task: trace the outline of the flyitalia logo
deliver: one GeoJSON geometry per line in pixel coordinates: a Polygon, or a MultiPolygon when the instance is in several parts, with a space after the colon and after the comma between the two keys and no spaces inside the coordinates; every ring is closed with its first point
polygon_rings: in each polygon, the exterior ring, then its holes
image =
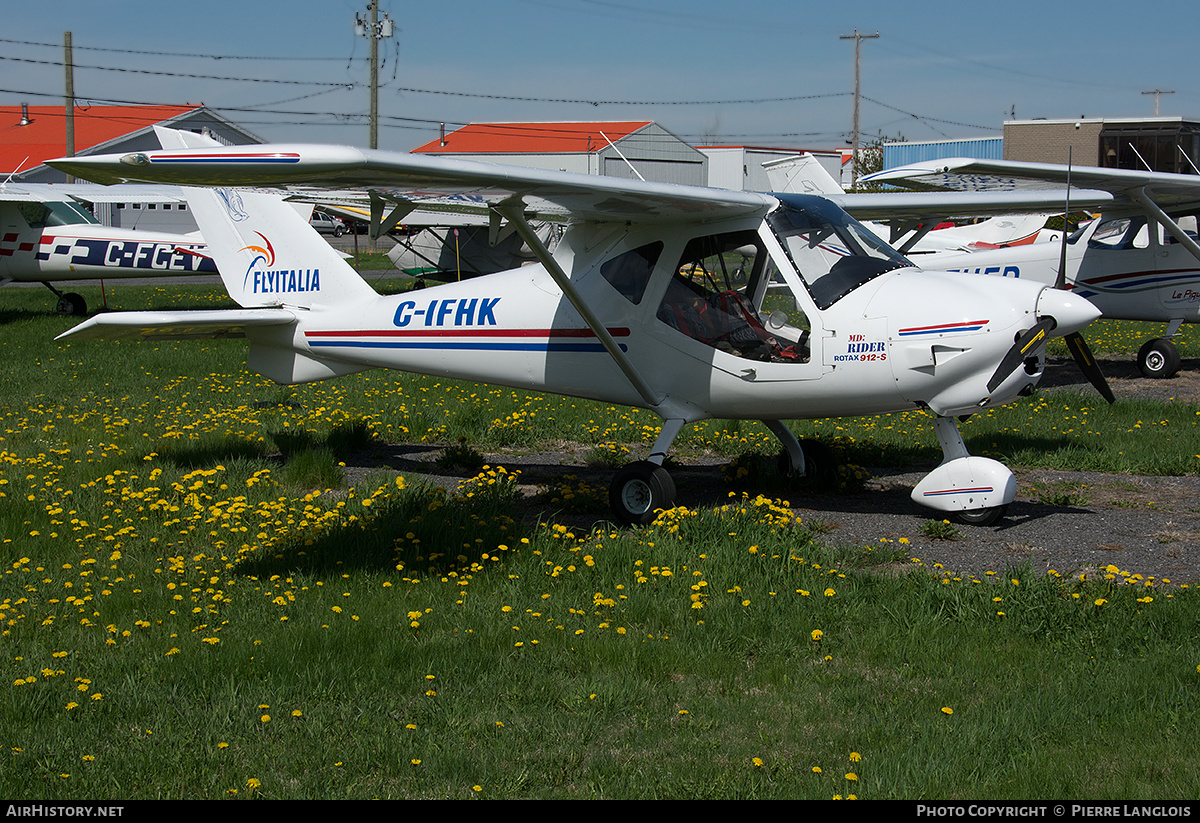
{"type": "Polygon", "coordinates": [[[253,294],[282,294],[320,291],[320,276],[319,269],[291,269],[275,268],[275,252],[269,240],[259,232],[255,232],[262,241],[261,245],[253,244],[243,247],[240,252],[250,251],[253,256],[245,274],[243,288],[253,294]]]}

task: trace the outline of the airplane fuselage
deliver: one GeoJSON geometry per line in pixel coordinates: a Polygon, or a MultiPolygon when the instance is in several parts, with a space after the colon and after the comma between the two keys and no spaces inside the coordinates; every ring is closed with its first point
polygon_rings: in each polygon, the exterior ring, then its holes
{"type": "Polygon", "coordinates": [[[100,278],[106,279],[163,275],[216,274],[215,264],[206,254],[206,244],[178,235],[154,232],[138,232],[86,224],[33,229],[6,224],[0,230],[0,277],[15,281],[40,282],[100,278]]]}
{"type": "MultiPolygon", "coordinates": [[[[1145,223],[1130,222],[1124,230],[1101,218],[1084,229],[1067,247],[1067,286],[1099,308],[1105,318],[1154,322],[1200,322],[1200,263],[1187,249],[1162,232],[1147,230],[1145,223]]],[[[1055,284],[1060,264],[1060,243],[1044,243],[1033,245],[957,254],[939,254],[922,257],[922,264],[953,271],[1026,279],[1050,285],[1055,284]]]]}
{"type": "MultiPolygon", "coordinates": [[[[541,264],[394,296],[378,297],[365,304],[301,312],[297,326],[250,330],[250,366],[283,383],[328,377],[330,362],[338,373],[369,368],[387,368],[552,392],[626,405],[663,407],[674,417],[784,419],[882,413],[928,406],[940,414],[963,414],[1010,401],[1040,378],[1040,362],[1018,370],[993,392],[985,384],[993,366],[1031,322],[1043,285],[964,278],[906,267],[879,274],[821,309],[773,233],[758,220],[705,226],[655,227],[604,238],[605,230],[581,225],[569,232],[555,255],[582,296],[631,365],[655,388],[657,405],[639,394],[596,334],[541,264]],[[759,276],[741,289],[768,314],[776,304],[775,327],[764,329],[781,347],[794,349],[786,358],[760,350],[753,354],[684,331],[669,308],[688,249],[700,240],[723,237],[752,242],[768,255],[772,273],[759,261],[759,276]],[[604,275],[608,268],[647,246],[655,246],[657,258],[634,302],[604,275]]],[[[296,282],[312,283],[314,270],[306,268],[296,282]]],[[[696,301],[703,311],[711,311],[712,297],[696,301]]],[[[246,273],[251,286],[267,274],[246,273]]]]}

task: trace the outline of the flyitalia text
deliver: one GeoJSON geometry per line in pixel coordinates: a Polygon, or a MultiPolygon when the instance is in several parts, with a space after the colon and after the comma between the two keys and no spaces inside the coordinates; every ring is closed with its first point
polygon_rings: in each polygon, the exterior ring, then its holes
{"type": "Polygon", "coordinates": [[[270,270],[266,271],[253,270],[252,293],[257,294],[275,294],[320,291],[320,274],[318,268],[308,270],[270,270]]]}

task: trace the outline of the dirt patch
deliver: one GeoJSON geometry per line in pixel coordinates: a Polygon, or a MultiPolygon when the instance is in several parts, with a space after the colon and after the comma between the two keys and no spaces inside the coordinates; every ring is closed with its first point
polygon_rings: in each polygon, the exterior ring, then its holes
{"type": "MultiPolygon", "coordinates": [[[[1097,361],[1116,398],[1133,398],[1194,403],[1200,404],[1200,360],[1192,359],[1184,360],[1180,370],[1174,377],[1163,379],[1148,379],[1142,376],[1134,356],[1097,356],[1097,361]]],[[[1067,388],[1082,391],[1094,391],[1072,359],[1065,356],[1047,357],[1047,366],[1039,386],[1043,389],[1067,388]]]]}
{"type": "MultiPolygon", "coordinates": [[[[1036,572],[1087,573],[1113,565],[1146,581],[1200,582],[1200,477],[1148,477],[1054,470],[1017,471],[1018,495],[999,524],[987,527],[957,526],[954,540],[926,537],[925,523],[943,516],[914,503],[908,495],[929,467],[915,467],[911,470],[867,466],[872,478],[861,493],[850,495],[813,495],[790,489],[761,490],[788,500],[801,518],[820,527],[828,543],[905,548],[912,561],[962,574],[1001,573],[1012,567],[1027,567],[1036,572]]],[[[550,519],[583,530],[610,522],[605,493],[616,468],[587,462],[588,447],[564,441],[539,452],[497,451],[482,455],[486,463],[518,471],[522,496],[513,513],[527,520],[550,519]],[[567,513],[537,499],[538,489],[569,476],[600,491],[595,508],[567,513]]],[[[440,469],[436,462],[443,448],[434,444],[379,444],[345,461],[352,484],[373,472],[404,473],[450,490],[476,473],[466,469],[440,469]]],[[[1144,397],[1168,401],[1200,403],[1200,361],[1187,361],[1179,375],[1168,380],[1146,380],[1131,359],[1103,359],[1100,365],[1118,398],[1144,397]]],[[[732,489],[722,479],[723,458],[678,458],[671,467],[680,505],[692,507],[721,505],[732,489]]],[[[1070,358],[1052,358],[1042,385],[1050,389],[1092,390],[1070,358]]]]}

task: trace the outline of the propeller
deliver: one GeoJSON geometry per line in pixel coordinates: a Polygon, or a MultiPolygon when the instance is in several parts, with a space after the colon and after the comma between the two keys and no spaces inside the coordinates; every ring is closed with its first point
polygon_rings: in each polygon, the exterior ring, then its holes
{"type": "Polygon", "coordinates": [[[1006,354],[989,380],[987,386],[989,392],[995,391],[1017,368],[1021,366],[1041,342],[1045,340],[1047,333],[1055,328],[1058,323],[1051,317],[1044,317],[1039,319],[1033,327],[1020,335],[1006,354]]]}
{"type": "Polygon", "coordinates": [[[1111,404],[1115,402],[1115,397],[1100,369],[1087,344],[1079,332],[1075,332],[1066,336],[1064,340],[1074,359],[1087,379],[1106,401],[1111,404]]]}
{"type": "MultiPolygon", "coordinates": [[[[1043,343],[1049,332],[1053,331],[1058,324],[1052,316],[1040,317],[1032,328],[1020,335],[1010,350],[1007,352],[987,384],[988,391],[993,391],[1031,356],[1037,346],[1043,343]]],[[[1064,336],[1064,340],[1075,361],[1085,376],[1102,397],[1109,403],[1115,402],[1115,397],[1100,369],[1086,342],[1077,330],[1064,336]]]]}

